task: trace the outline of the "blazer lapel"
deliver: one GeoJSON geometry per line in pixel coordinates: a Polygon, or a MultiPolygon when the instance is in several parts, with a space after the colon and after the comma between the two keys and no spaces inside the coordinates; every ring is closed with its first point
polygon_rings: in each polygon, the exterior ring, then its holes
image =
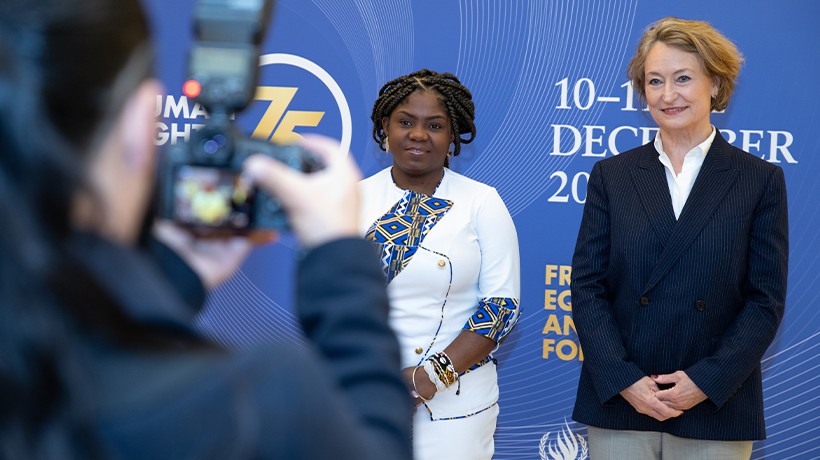
{"type": "Polygon", "coordinates": [[[738,178],[738,171],[731,168],[731,145],[718,133],[715,137],[711,147],[706,157],[679,219],[667,241],[663,251],[650,276],[645,288],[645,292],[650,290],[671,268],[684,251],[690,246],[706,225],[713,217],[715,211],[738,178]]]}
{"type": "Polygon", "coordinates": [[[658,159],[658,154],[652,143],[647,143],[640,152],[637,167],[629,170],[639,198],[643,205],[647,215],[661,242],[666,242],[674,229],[676,222],[675,217],[663,164],[658,159]]]}

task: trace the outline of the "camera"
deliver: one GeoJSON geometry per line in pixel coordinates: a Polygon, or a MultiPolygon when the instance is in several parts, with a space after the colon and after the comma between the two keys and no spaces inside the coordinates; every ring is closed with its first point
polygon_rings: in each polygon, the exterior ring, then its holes
{"type": "Polygon", "coordinates": [[[273,7],[272,0],[198,0],[194,15],[194,43],[189,55],[189,78],[183,86],[183,93],[206,109],[208,117],[205,127],[193,132],[188,142],[172,145],[161,160],[159,175],[160,216],[200,232],[244,233],[256,229],[283,230],[287,228],[287,218],[284,210],[276,198],[249,185],[241,175],[242,164],[249,155],[265,154],[297,170],[311,172],[321,169],[322,165],[315,156],[296,145],[280,145],[243,135],[234,124],[235,114],[245,109],[253,98],[257,87],[259,51],[273,7]]]}

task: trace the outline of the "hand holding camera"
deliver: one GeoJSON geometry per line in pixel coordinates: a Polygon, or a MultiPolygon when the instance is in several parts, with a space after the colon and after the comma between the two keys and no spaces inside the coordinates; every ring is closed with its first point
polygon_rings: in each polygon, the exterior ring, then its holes
{"type": "Polygon", "coordinates": [[[359,203],[358,182],[361,178],[361,173],[350,155],[340,156],[338,142],[323,136],[306,136],[301,146],[310,152],[315,153],[325,166],[321,171],[305,174],[267,156],[259,155],[252,156],[246,163],[245,173],[257,184],[277,197],[282,203],[289,218],[290,226],[306,248],[314,247],[334,239],[358,236],[358,209],[359,203]]]}

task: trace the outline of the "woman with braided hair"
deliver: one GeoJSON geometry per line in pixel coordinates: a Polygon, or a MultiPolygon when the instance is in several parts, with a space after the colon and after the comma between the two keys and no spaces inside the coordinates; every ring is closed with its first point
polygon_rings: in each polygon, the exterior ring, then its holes
{"type": "Polygon", "coordinates": [[[390,322],[400,341],[404,377],[416,406],[413,427],[414,458],[491,459],[494,451],[493,436],[499,411],[496,363],[493,354],[519,318],[519,257],[516,231],[510,215],[495,189],[449,170],[449,156],[459,155],[461,144],[472,142],[476,133],[472,95],[456,76],[424,69],[387,82],[380,91],[372,112],[374,141],[394,159],[392,165],[361,182],[361,231],[379,248],[391,303],[390,322]]]}

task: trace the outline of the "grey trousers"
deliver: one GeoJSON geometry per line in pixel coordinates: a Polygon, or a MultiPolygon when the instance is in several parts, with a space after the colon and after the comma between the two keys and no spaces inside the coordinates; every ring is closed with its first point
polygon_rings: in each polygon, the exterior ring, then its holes
{"type": "Polygon", "coordinates": [[[752,449],[752,441],[717,441],[681,438],[665,433],[602,429],[589,426],[588,435],[590,460],[743,460],[749,460],[752,449]]]}

